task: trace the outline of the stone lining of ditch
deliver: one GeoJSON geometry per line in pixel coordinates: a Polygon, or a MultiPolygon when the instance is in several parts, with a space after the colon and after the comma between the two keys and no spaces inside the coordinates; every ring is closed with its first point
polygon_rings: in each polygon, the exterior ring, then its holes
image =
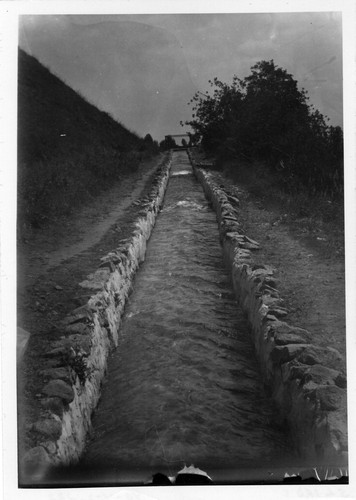
{"type": "Polygon", "coordinates": [[[41,392],[41,401],[44,411],[40,419],[31,425],[29,430],[36,435],[36,445],[27,451],[21,462],[21,468],[24,475],[29,474],[33,477],[44,474],[48,467],[76,463],[83,451],[88,433],[91,427],[91,416],[99,401],[102,383],[107,369],[107,359],[110,351],[118,345],[118,334],[126,300],[131,290],[131,284],[140,263],[144,261],[147,243],[163,200],[168,181],[171,162],[170,152],[157,169],[149,195],[145,199],[133,232],[130,238],[120,241],[121,245],[103,257],[99,268],[79,285],[90,293],[90,298],[85,305],[72,311],[62,322],[63,334],[60,340],[52,343],[50,350],[42,355],[47,358],[47,369],[41,373],[47,381],[41,392]]]}
{"type": "Polygon", "coordinates": [[[265,381],[280,409],[283,417],[288,423],[296,447],[301,458],[328,465],[347,466],[347,400],[345,371],[341,354],[334,348],[323,348],[312,344],[313,336],[309,331],[287,324],[288,312],[284,307],[282,299],[277,289],[278,285],[275,275],[276,270],[267,265],[255,265],[253,255],[259,248],[259,244],[242,233],[239,221],[239,201],[237,196],[231,196],[224,187],[217,185],[208,169],[209,165],[196,163],[190,151],[189,155],[195,175],[202,185],[206,196],[216,211],[224,257],[231,271],[233,284],[237,300],[249,319],[254,344],[265,381]]]}

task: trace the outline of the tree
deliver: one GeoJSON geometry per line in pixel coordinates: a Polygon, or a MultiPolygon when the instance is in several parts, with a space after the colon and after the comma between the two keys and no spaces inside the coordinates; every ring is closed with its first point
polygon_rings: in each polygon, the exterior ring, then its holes
{"type": "Polygon", "coordinates": [[[160,146],[159,144],[161,150],[165,150],[172,149],[177,147],[175,140],[170,136],[167,136],[162,142],[161,140],[160,146]]]}
{"type": "Polygon", "coordinates": [[[159,151],[158,141],[153,141],[152,137],[150,134],[146,134],[144,138],[141,143],[140,151],[144,152],[145,151],[151,154],[157,154],[159,151]]]}
{"type": "Polygon", "coordinates": [[[201,139],[201,143],[204,149],[221,157],[234,157],[262,161],[272,170],[281,172],[280,177],[286,185],[301,182],[305,185],[320,190],[336,192],[335,184],[339,183],[338,190],[342,189],[343,158],[342,153],[342,130],[327,126],[327,118],[308,104],[308,96],[304,89],[299,90],[297,82],[287,71],[275,65],[274,60],[257,62],[251,69],[251,74],[242,80],[235,75],[231,84],[226,84],[216,78],[208,82],[213,90],[205,93],[197,92],[189,103],[192,107],[192,119],[186,122],[201,139]]]}
{"type": "Polygon", "coordinates": [[[268,161],[273,165],[279,162],[289,163],[294,160],[295,147],[298,143],[301,131],[308,126],[308,112],[307,97],[304,89],[298,91],[297,82],[283,69],[276,67],[273,60],[259,62],[251,68],[252,72],[244,81],[244,87],[246,91],[244,102],[244,114],[245,118],[244,139],[253,149],[255,155],[268,161]]]}
{"type": "Polygon", "coordinates": [[[151,135],[150,134],[146,134],[146,136],[144,138],[144,143],[149,146],[153,145],[153,140],[151,135]]]}
{"type": "Polygon", "coordinates": [[[203,95],[200,91],[196,93],[190,102],[193,106],[192,111],[194,111],[192,117],[194,119],[185,123],[191,126],[195,132],[195,135],[201,137],[203,147],[207,150],[212,152],[218,148],[226,137],[231,133],[230,129],[233,121],[233,117],[236,116],[242,97],[239,80],[235,76],[231,87],[216,78],[213,81],[209,80],[210,86],[215,88],[212,96],[207,93],[203,95]]]}

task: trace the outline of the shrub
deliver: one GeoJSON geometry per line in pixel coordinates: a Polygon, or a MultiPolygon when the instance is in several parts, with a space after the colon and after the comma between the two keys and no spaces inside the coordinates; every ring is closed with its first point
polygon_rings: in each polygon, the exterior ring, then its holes
{"type": "Polygon", "coordinates": [[[275,173],[281,185],[291,190],[297,190],[302,186],[312,193],[322,193],[327,196],[340,197],[343,192],[343,136],[341,128],[328,126],[326,118],[318,111],[308,104],[308,96],[304,89],[299,90],[297,83],[287,71],[276,66],[272,60],[259,62],[251,68],[251,74],[242,80],[235,75],[231,85],[222,82],[216,78],[208,83],[214,89],[212,95],[198,92],[189,103],[193,105],[192,120],[186,122],[201,137],[201,144],[206,151],[217,155],[224,159],[239,158],[250,161],[254,165],[254,160],[263,161],[268,168],[275,173]]]}

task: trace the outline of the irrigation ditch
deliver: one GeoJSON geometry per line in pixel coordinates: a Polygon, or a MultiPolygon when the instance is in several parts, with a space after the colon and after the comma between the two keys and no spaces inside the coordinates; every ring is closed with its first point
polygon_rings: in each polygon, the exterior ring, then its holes
{"type": "Polygon", "coordinates": [[[110,352],[117,344],[121,318],[134,276],[145,255],[147,242],[149,238],[162,202],[168,181],[171,161],[171,154],[157,169],[147,201],[139,215],[132,236],[125,241],[121,241],[122,245],[101,258],[102,265],[79,285],[91,294],[86,304],[72,311],[62,322],[63,334],[61,340],[54,342],[44,356],[48,358],[49,367],[44,374],[48,381],[42,390],[42,405],[46,410],[42,418],[32,424],[32,429],[37,435],[37,443],[20,459],[20,474],[25,482],[43,478],[49,467],[75,463],[82,454],[91,422],[92,413],[99,401],[102,382],[105,376],[108,356],[110,352]]]}
{"type": "Polygon", "coordinates": [[[216,212],[225,261],[231,270],[233,285],[238,302],[248,316],[252,331],[255,348],[266,383],[271,387],[274,398],[290,426],[295,444],[301,455],[317,462],[332,463],[345,466],[347,462],[347,402],[346,379],[341,356],[337,350],[331,347],[324,348],[314,345],[311,332],[288,324],[288,312],[283,306],[283,301],[278,291],[275,276],[275,271],[270,265],[254,265],[253,252],[259,249],[259,244],[241,233],[238,214],[239,198],[229,196],[222,187],[215,184],[209,172],[194,162],[194,158],[190,155],[191,162],[196,176],[202,184],[206,197],[211,201],[216,212]]]}
{"type": "MultiPolygon", "coordinates": [[[[239,200],[214,183],[207,168],[194,161],[194,156],[188,152],[194,174],[202,186],[206,197],[211,203],[216,213],[224,259],[230,272],[237,301],[248,318],[255,348],[265,382],[271,389],[273,397],[290,428],[294,444],[300,455],[312,462],[347,467],[346,379],[340,355],[334,348],[322,348],[312,344],[312,333],[288,324],[288,311],[284,308],[272,266],[255,266],[253,255],[260,245],[242,233],[239,221],[239,200]]],[[[102,382],[106,374],[109,353],[117,347],[121,320],[136,272],[145,258],[147,243],[162,205],[169,178],[172,159],[172,154],[157,171],[147,203],[136,222],[136,229],[124,244],[102,257],[100,267],[79,285],[92,295],[86,305],[74,310],[63,322],[63,336],[46,354],[51,366],[47,371],[48,381],[42,391],[42,402],[47,414],[32,425],[38,436],[37,444],[26,453],[21,462],[24,475],[41,478],[49,467],[66,465],[78,462],[83,453],[91,426],[92,415],[100,399],[102,382]]]]}

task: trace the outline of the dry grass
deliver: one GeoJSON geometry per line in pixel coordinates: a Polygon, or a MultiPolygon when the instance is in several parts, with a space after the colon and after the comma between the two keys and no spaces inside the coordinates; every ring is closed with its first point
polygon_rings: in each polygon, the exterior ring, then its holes
{"type": "Polygon", "coordinates": [[[225,175],[234,182],[243,187],[251,198],[258,203],[262,203],[266,208],[274,210],[280,214],[280,222],[289,225],[291,230],[305,235],[305,237],[312,236],[323,239],[327,234],[328,245],[326,251],[337,255],[343,255],[344,249],[344,207],[343,198],[331,199],[321,194],[312,194],[300,185],[289,186],[280,176],[273,175],[261,164],[252,165],[248,163],[226,162],[222,166],[225,175]]]}

